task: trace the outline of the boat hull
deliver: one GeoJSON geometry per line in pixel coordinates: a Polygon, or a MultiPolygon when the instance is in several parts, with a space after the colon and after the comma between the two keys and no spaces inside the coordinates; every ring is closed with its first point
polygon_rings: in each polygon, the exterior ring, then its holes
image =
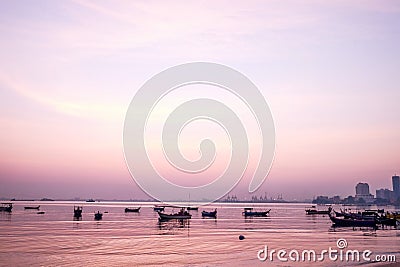
{"type": "Polygon", "coordinates": [[[167,214],[159,212],[158,212],[160,219],[164,220],[179,219],[177,220],[187,219],[191,219],[191,215],[189,214],[167,214]]]}
{"type": "Polygon", "coordinates": [[[248,217],[264,217],[268,216],[268,215],[270,211],[270,210],[266,211],[245,211],[241,214],[243,214],[243,216],[248,217]]]}
{"type": "Polygon", "coordinates": [[[371,227],[376,228],[376,221],[374,220],[365,220],[353,219],[337,218],[333,216],[330,216],[331,221],[333,222],[335,226],[342,227],[371,227]]]}
{"type": "Polygon", "coordinates": [[[321,211],[315,210],[306,210],[306,214],[309,215],[327,215],[331,212],[330,211],[326,210],[321,211]]]}
{"type": "Polygon", "coordinates": [[[29,210],[39,210],[40,208],[40,206],[33,207],[27,206],[25,207],[24,208],[24,209],[29,210]]]}
{"type": "Polygon", "coordinates": [[[127,213],[128,212],[140,212],[140,207],[138,208],[125,208],[125,212],[127,213]]]}
{"type": "Polygon", "coordinates": [[[204,211],[202,211],[202,217],[209,217],[216,218],[217,214],[217,211],[210,212],[204,211]]]}

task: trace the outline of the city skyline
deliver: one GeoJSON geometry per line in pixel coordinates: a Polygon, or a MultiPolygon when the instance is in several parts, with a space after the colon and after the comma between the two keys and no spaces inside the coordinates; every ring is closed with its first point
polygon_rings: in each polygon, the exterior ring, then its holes
{"type": "MultiPolygon", "coordinates": [[[[256,194],[284,195],[287,199],[312,199],[315,195],[353,194],[354,186],[360,180],[368,181],[371,188],[389,188],[387,177],[400,172],[400,162],[397,153],[400,149],[398,100],[400,96],[399,84],[400,6],[396,1],[373,2],[343,1],[328,2],[324,1],[272,2],[220,2],[209,5],[198,1],[161,3],[115,2],[76,1],[42,1],[32,6],[16,0],[2,3],[0,55],[0,122],[3,127],[0,137],[2,145],[0,160],[0,198],[64,198],[85,197],[115,199],[148,198],[131,178],[124,161],[122,135],[125,113],[134,94],[152,76],[169,67],[187,62],[200,61],[217,62],[231,67],[243,73],[256,84],[270,106],[276,126],[276,155],[270,174],[256,194]]],[[[197,139],[211,134],[221,143],[216,166],[210,170],[213,174],[223,172],[229,150],[227,138],[219,127],[200,125],[206,131],[186,130],[182,145],[183,154],[192,160],[199,156],[197,139]]],[[[251,165],[232,194],[252,198],[247,190],[255,165],[259,143],[254,125],[236,100],[207,88],[214,98],[223,98],[242,115],[250,135],[251,165]]],[[[154,161],[163,161],[160,168],[176,183],[197,185],[208,182],[213,176],[205,175],[196,180],[174,174],[158,153],[154,161]]],[[[149,155],[156,154],[161,150],[156,141],[150,143],[149,155]]],[[[177,95],[167,104],[186,99],[184,95],[177,95]]],[[[190,91],[189,96],[203,93],[199,89],[190,91]]],[[[163,116],[156,116],[153,122],[157,122],[163,116]]],[[[160,108],[158,113],[162,114],[166,109],[160,108]]]]}

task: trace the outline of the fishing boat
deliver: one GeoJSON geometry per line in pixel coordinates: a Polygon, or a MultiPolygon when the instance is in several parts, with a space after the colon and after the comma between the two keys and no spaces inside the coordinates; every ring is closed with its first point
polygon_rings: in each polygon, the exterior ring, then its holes
{"type": "Polygon", "coordinates": [[[253,208],[244,208],[244,211],[241,213],[246,217],[264,217],[268,216],[269,213],[271,209],[266,211],[253,211],[253,208]]]}
{"type": "Polygon", "coordinates": [[[214,209],[216,210],[210,212],[204,211],[202,211],[202,217],[209,217],[216,218],[217,216],[217,209],[214,209]]]}
{"type": "Polygon", "coordinates": [[[45,212],[44,211],[41,211],[37,212],[37,214],[45,214],[45,212]]]}
{"type": "Polygon", "coordinates": [[[331,214],[329,214],[329,216],[331,220],[334,224],[334,226],[341,227],[371,227],[376,228],[376,220],[374,219],[366,219],[342,218],[338,218],[334,216],[331,214]]]}
{"type": "Polygon", "coordinates": [[[1,203],[0,210],[0,212],[11,212],[13,207],[12,204],[13,203],[1,203]]]}
{"type": "Polygon", "coordinates": [[[159,212],[164,211],[165,207],[163,206],[154,206],[153,210],[154,208],[154,212],[155,211],[159,212]]]}
{"type": "Polygon", "coordinates": [[[317,206],[312,206],[307,208],[306,207],[305,211],[307,215],[326,215],[330,213],[332,209],[333,208],[329,207],[328,210],[319,210],[315,207],[317,206]]]}
{"type": "Polygon", "coordinates": [[[191,218],[191,214],[190,214],[182,208],[178,213],[172,214],[167,214],[160,212],[158,212],[159,216],[161,220],[179,219],[189,219],[191,218]]]}
{"type": "Polygon", "coordinates": [[[32,209],[36,210],[39,210],[40,209],[40,205],[36,206],[25,206],[24,209],[34,210],[32,209]]]}
{"type": "Polygon", "coordinates": [[[189,210],[198,211],[198,207],[187,207],[188,212],[189,210]]]}
{"type": "Polygon", "coordinates": [[[94,214],[94,219],[97,220],[101,220],[103,215],[103,214],[98,211],[98,212],[94,214]]]}
{"type": "Polygon", "coordinates": [[[79,206],[74,206],[74,217],[78,218],[82,216],[82,211],[83,207],[79,206]]]}
{"type": "Polygon", "coordinates": [[[128,212],[140,212],[140,208],[142,207],[137,207],[139,208],[125,208],[125,212],[127,213],[128,212]]]}

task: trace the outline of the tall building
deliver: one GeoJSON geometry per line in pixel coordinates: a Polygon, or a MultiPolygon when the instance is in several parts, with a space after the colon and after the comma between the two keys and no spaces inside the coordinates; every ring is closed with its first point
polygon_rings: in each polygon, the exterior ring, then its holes
{"type": "Polygon", "coordinates": [[[356,194],[359,195],[366,195],[370,194],[369,187],[368,183],[361,183],[361,182],[356,185],[356,194]]]}
{"type": "Polygon", "coordinates": [[[400,196],[400,177],[396,175],[394,176],[392,176],[393,194],[394,193],[395,198],[399,198],[400,196]]]}
{"type": "Polygon", "coordinates": [[[394,198],[393,196],[393,192],[391,190],[387,189],[380,189],[376,190],[376,198],[379,199],[390,201],[394,198]]]}
{"type": "Polygon", "coordinates": [[[361,183],[361,182],[357,184],[355,188],[356,190],[355,200],[357,201],[361,201],[359,200],[362,199],[367,203],[371,203],[374,201],[374,197],[371,193],[370,195],[369,187],[368,183],[361,183]]]}

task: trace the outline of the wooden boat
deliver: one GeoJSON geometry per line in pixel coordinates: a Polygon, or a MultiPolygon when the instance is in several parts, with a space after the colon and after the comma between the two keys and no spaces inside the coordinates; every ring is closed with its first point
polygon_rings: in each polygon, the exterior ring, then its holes
{"type": "Polygon", "coordinates": [[[82,216],[82,211],[83,207],[79,206],[74,206],[74,217],[78,218],[82,216]]]}
{"type": "Polygon", "coordinates": [[[306,214],[309,215],[325,215],[329,214],[332,210],[331,206],[330,208],[329,206],[328,210],[317,210],[316,206],[312,206],[310,207],[305,209],[306,214]]]}
{"type": "Polygon", "coordinates": [[[165,207],[163,206],[156,206],[152,209],[154,209],[154,211],[161,212],[159,211],[164,211],[165,207]]]}
{"type": "Polygon", "coordinates": [[[95,215],[94,218],[96,220],[101,220],[103,215],[103,214],[98,211],[98,212],[93,215],[95,215]]]}
{"type": "Polygon", "coordinates": [[[187,207],[188,212],[189,210],[198,211],[198,207],[187,207]]]}
{"type": "Polygon", "coordinates": [[[180,211],[180,212],[173,214],[167,214],[159,212],[158,213],[161,220],[181,219],[189,219],[191,218],[191,214],[190,214],[182,208],[180,211]]]}
{"type": "Polygon", "coordinates": [[[25,206],[24,209],[30,209],[33,210],[31,209],[39,210],[40,209],[40,205],[36,206],[25,206]]]}
{"type": "Polygon", "coordinates": [[[125,208],[125,212],[127,213],[128,212],[140,212],[140,208],[142,207],[137,207],[139,208],[125,208]]]}
{"type": "Polygon", "coordinates": [[[13,209],[12,203],[1,203],[0,210],[0,212],[12,212],[12,207],[13,209]]]}
{"type": "Polygon", "coordinates": [[[271,209],[266,211],[253,211],[253,208],[244,208],[244,211],[242,213],[243,216],[248,217],[264,217],[268,216],[269,213],[271,209]]]}
{"type": "Polygon", "coordinates": [[[373,220],[367,219],[360,219],[348,218],[350,219],[342,218],[338,218],[334,216],[331,214],[329,214],[329,216],[331,220],[334,224],[334,226],[341,227],[371,227],[376,228],[376,221],[374,218],[373,220]]]}
{"type": "Polygon", "coordinates": [[[209,217],[216,218],[217,216],[217,209],[215,209],[215,210],[211,212],[203,211],[202,212],[202,217],[209,217]]]}

